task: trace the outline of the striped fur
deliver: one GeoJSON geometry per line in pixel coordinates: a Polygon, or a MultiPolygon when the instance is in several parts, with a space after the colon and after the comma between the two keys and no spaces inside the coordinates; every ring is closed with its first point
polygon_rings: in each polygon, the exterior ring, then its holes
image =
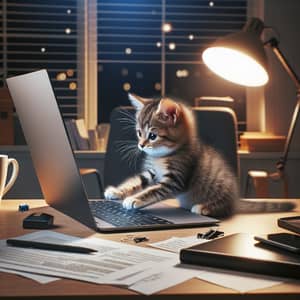
{"type": "Polygon", "coordinates": [[[239,200],[238,180],[222,156],[213,149],[199,141],[196,129],[194,117],[191,110],[185,105],[169,99],[154,100],[144,99],[134,95],[130,95],[131,102],[137,108],[136,119],[136,127],[138,139],[138,148],[146,154],[142,173],[128,179],[117,187],[108,187],[105,192],[105,198],[110,199],[123,199],[123,206],[128,209],[141,208],[166,199],[176,197],[182,207],[189,209],[193,212],[218,217],[225,217],[230,215],[236,210],[244,212],[270,211],[290,209],[292,207],[270,206],[239,200]]]}

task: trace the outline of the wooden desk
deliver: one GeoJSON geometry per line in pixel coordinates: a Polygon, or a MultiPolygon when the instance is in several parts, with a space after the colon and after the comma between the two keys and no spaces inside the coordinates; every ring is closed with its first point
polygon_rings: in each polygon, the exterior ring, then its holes
{"type": "MultiPolygon", "coordinates": [[[[51,298],[59,299],[68,297],[71,299],[121,299],[134,299],[146,297],[135,292],[113,286],[94,284],[72,280],[64,279],[47,284],[39,284],[31,280],[15,275],[0,272],[0,299],[20,299],[25,298],[34,299],[51,298]]],[[[183,283],[165,290],[155,295],[147,296],[148,299],[195,299],[199,300],[220,299],[224,300],[229,299],[270,299],[274,300],[279,299],[300,299],[300,286],[299,281],[288,279],[285,283],[266,289],[262,289],[243,294],[203,281],[196,279],[192,279],[183,283]]],[[[22,221],[25,216],[35,211],[40,212],[47,212],[55,215],[55,224],[60,226],[56,231],[82,237],[86,237],[94,234],[99,237],[117,241],[120,241],[127,233],[117,234],[96,234],[91,230],[70,218],[58,212],[52,208],[46,206],[45,202],[41,200],[34,200],[26,201],[30,206],[30,211],[26,212],[18,212],[18,205],[25,201],[15,200],[2,200],[0,207],[0,238],[4,239],[34,231],[22,229],[22,221]]],[[[229,219],[222,222],[220,228],[227,234],[239,232],[246,232],[258,234],[263,233],[279,232],[284,230],[277,227],[277,219],[280,217],[299,215],[300,209],[300,199],[294,201],[298,202],[298,207],[296,212],[286,213],[262,214],[245,214],[236,215],[229,219]]],[[[150,242],[154,242],[168,238],[172,236],[184,236],[193,235],[199,232],[204,232],[208,228],[195,228],[191,229],[184,229],[144,232],[139,232],[138,236],[145,235],[150,239],[150,242]]],[[[141,247],[146,243],[140,243],[141,247]]]]}

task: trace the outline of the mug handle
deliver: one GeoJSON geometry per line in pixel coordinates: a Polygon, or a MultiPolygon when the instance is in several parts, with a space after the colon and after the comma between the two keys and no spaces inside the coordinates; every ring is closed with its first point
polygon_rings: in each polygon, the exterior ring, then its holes
{"type": "Polygon", "coordinates": [[[13,167],[12,173],[10,178],[8,182],[4,188],[3,195],[7,193],[13,185],[14,184],[19,172],[19,165],[16,159],[12,158],[9,158],[8,161],[8,166],[11,163],[13,167]]]}

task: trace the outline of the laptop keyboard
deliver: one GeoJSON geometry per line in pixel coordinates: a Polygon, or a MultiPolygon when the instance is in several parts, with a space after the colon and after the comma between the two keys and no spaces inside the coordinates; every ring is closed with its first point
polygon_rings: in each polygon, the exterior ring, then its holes
{"type": "Polygon", "coordinates": [[[142,225],[165,224],[174,224],[167,220],[158,217],[143,211],[137,209],[135,210],[130,210],[124,209],[121,202],[116,201],[112,201],[106,200],[108,201],[90,201],[89,204],[93,215],[96,217],[116,226],[138,226],[142,225]]]}

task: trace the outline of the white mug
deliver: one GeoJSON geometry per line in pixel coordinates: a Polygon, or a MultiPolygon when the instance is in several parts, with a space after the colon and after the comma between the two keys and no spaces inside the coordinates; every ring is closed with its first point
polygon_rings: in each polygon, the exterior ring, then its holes
{"type": "Polygon", "coordinates": [[[8,156],[6,155],[0,155],[0,200],[1,202],[3,196],[8,192],[13,185],[18,175],[19,171],[19,165],[16,159],[12,158],[8,158],[8,156]],[[13,168],[10,178],[6,184],[8,173],[8,168],[11,163],[13,168]]]}

